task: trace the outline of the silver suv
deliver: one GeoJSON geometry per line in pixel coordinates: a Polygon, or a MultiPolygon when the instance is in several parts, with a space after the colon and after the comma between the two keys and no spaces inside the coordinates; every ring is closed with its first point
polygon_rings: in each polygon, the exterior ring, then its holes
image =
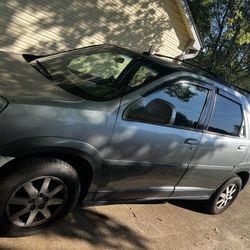
{"type": "Polygon", "coordinates": [[[119,47],[107,45],[92,46],[47,56],[23,55],[1,52],[0,69],[0,132],[0,230],[2,235],[15,236],[28,235],[37,232],[69,212],[79,201],[86,204],[91,203],[127,202],[156,199],[191,199],[204,200],[207,211],[213,214],[220,213],[230,206],[248,181],[250,168],[249,134],[249,98],[247,93],[201,72],[194,71],[188,67],[162,59],[155,55],[143,54],[119,47]]]}

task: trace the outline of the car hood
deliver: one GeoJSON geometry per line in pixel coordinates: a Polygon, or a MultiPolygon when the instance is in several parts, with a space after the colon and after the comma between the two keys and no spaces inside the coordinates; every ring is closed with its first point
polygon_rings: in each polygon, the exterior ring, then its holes
{"type": "Polygon", "coordinates": [[[57,86],[54,82],[47,79],[34,68],[25,60],[21,54],[12,53],[0,51],[0,96],[4,97],[10,100],[30,99],[37,100],[63,101],[70,102],[81,101],[82,99],[69,93],[57,86]]]}

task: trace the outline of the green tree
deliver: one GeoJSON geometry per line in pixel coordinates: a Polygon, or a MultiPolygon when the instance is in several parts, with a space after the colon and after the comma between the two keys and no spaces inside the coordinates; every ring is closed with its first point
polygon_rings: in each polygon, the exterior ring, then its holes
{"type": "Polygon", "coordinates": [[[220,77],[231,83],[246,89],[250,90],[250,0],[189,0],[189,4],[204,45],[204,52],[201,52],[195,59],[191,60],[198,65],[203,67],[208,70],[215,73],[220,77]]]}

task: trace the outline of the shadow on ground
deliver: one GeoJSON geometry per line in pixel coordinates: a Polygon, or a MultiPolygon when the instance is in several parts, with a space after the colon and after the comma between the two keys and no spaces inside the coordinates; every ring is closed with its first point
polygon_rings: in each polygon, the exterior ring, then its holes
{"type": "Polygon", "coordinates": [[[179,200],[175,199],[177,200],[158,200],[146,201],[134,203],[132,204],[170,204],[188,210],[198,213],[205,214],[207,214],[206,209],[206,201],[200,200],[179,200]]]}
{"type": "Polygon", "coordinates": [[[170,200],[166,202],[168,203],[179,207],[180,207],[187,210],[191,210],[191,211],[203,214],[207,214],[206,210],[205,209],[205,203],[204,201],[192,200],[170,200]]]}
{"type": "MultiPolygon", "coordinates": [[[[125,224],[118,220],[96,211],[95,212],[95,208],[81,208],[79,207],[72,212],[72,213],[62,220],[57,223],[44,233],[47,236],[52,234],[57,235],[75,240],[81,240],[87,242],[92,246],[97,247],[113,249],[121,248],[124,244],[131,246],[131,249],[148,249],[147,246],[150,240],[144,237],[139,234],[134,230],[125,224]]],[[[189,210],[199,213],[204,213],[203,203],[199,201],[174,200],[170,201],[167,201],[167,203],[189,210]]],[[[166,201],[150,201],[148,202],[143,202],[143,204],[162,204],[166,201]]]]}
{"type": "Polygon", "coordinates": [[[63,220],[62,220],[57,223],[44,233],[46,237],[46,233],[47,235],[54,234],[69,238],[71,239],[82,240],[88,243],[93,246],[107,248],[112,249],[116,249],[120,248],[125,244],[131,246],[131,249],[147,249],[146,244],[149,240],[141,236],[136,232],[116,219],[112,218],[88,208],[77,208],[68,216],[63,220]]]}

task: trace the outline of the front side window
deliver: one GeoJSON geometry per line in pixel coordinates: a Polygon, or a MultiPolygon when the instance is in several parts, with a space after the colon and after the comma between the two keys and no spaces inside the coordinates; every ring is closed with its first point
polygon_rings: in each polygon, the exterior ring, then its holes
{"type": "Polygon", "coordinates": [[[243,117],[241,107],[241,105],[223,96],[219,95],[217,95],[216,101],[213,113],[210,122],[208,129],[208,131],[214,132],[222,134],[234,136],[238,136],[240,133],[243,121],[243,117]]]}
{"type": "Polygon", "coordinates": [[[164,89],[160,91],[149,96],[139,100],[133,104],[128,109],[125,113],[125,117],[126,119],[159,124],[171,125],[190,128],[196,128],[204,106],[206,101],[209,90],[205,88],[187,83],[174,83],[170,84],[164,89]]]}

